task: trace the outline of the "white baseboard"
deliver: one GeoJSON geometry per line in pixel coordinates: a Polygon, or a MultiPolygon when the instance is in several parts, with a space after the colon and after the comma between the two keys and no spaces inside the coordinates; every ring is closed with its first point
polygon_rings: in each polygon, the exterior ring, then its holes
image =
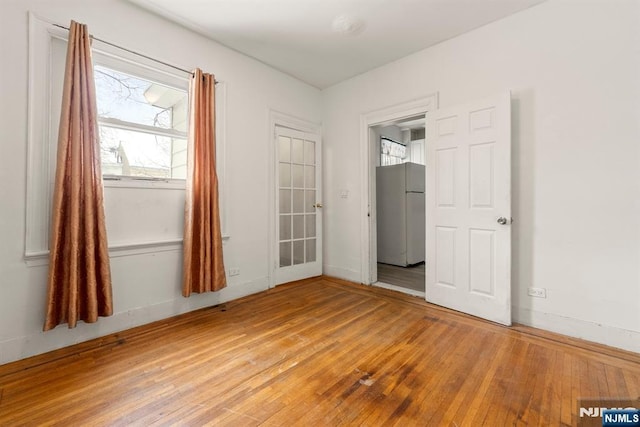
{"type": "Polygon", "coordinates": [[[569,336],[586,340],[634,352],[640,353],[640,332],[628,330],[592,322],[570,318],[554,314],[539,312],[524,308],[513,307],[513,320],[518,323],[529,326],[554,332],[569,336]]]}
{"type": "Polygon", "coordinates": [[[73,329],[68,329],[65,325],[61,325],[54,329],[46,332],[40,332],[0,342],[0,365],[23,359],[29,357],[97,338],[202,308],[230,301],[268,289],[268,278],[264,277],[244,283],[231,285],[218,292],[199,294],[194,294],[188,298],[179,297],[175,299],[152,305],[116,313],[112,316],[100,319],[97,323],[89,324],[81,322],[73,329]]]}
{"type": "Polygon", "coordinates": [[[324,264],[323,267],[323,274],[329,276],[357,283],[361,283],[361,275],[360,271],[357,271],[335,266],[324,264]]]}
{"type": "Polygon", "coordinates": [[[414,296],[418,297],[425,298],[425,292],[418,291],[411,289],[406,288],[397,286],[392,284],[388,284],[383,282],[376,282],[371,285],[374,286],[386,289],[400,292],[414,296]]]}

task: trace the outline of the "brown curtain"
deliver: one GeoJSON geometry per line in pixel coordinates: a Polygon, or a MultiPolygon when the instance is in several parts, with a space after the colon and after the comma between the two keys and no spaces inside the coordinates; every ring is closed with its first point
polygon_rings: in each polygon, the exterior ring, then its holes
{"type": "Polygon", "coordinates": [[[109,260],[103,203],[103,191],[96,115],[97,111],[89,33],[86,26],[72,21],[69,36],[58,143],[56,176],[52,207],[53,211],[49,265],[47,311],[44,331],[49,330],[62,323],[68,323],[69,328],[75,327],[78,320],[91,323],[97,321],[99,316],[110,316],[113,311],[109,260]]]}
{"type": "Polygon", "coordinates": [[[220,290],[226,286],[226,279],[223,258],[222,241],[219,211],[218,184],[216,171],[215,128],[215,80],[213,75],[204,73],[199,69],[195,69],[190,86],[190,127],[188,145],[188,173],[186,187],[185,218],[183,252],[183,294],[186,298],[193,293],[200,293],[220,290]]]}

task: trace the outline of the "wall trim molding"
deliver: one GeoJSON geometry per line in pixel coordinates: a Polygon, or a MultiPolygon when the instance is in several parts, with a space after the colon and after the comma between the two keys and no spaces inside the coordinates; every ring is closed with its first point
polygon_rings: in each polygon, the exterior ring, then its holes
{"type": "Polygon", "coordinates": [[[269,130],[270,139],[272,139],[272,133],[274,132],[275,126],[285,127],[293,130],[320,135],[322,130],[321,124],[309,121],[299,117],[272,109],[269,109],[269,121],[270,125],[269,130]]]}
{"type": "Polygon", "coordinates": [[[27,149],[25,254],[37,253],[47,249],[49,244],[50,212],[52,181],[51,165],[52,148],[47,142],[51,140],[51,119],[50,115],[51,105],[51,63],[50,59],[53,39],[67,40],[68,35],[66,31],[56,27],[50,22],[39,17],[31,11],[28,16],[28,112],[27,149]]]}
{"type": "Polygon", "coordinates": [[[361,284],[361,274],[359,271],[348,269],[342,267],[324,264],[323,265],[323,275],[337,278],[355,283],[361,284]]]}
{"type": "Polygon", "coordinates": [[[550,313],[546,313],[532,310],[527,308],[512,306],[512,319],[516,323],[556,333],[634,352],[640,353],[640,331],[635,331],[623,329],[616,327],[593,322],[586,321],[550,313]]]}
{"type": "MultiPolygon", "coordinates": [[[[81,321],[75,329],[68,329],[65,324],[47,332],[40,331],[36,333],[7,340],[0,342],[0,365],[16,361],[98,338],[105,337],[118,332],[159,321],[164,321],[178,315],[238,299],[256,293],[266,290],[268,286],[268,277],[263,277],[248,282],[233,284],[217,292],[201,294],[195,294],[188,298],[181,297],[149,306],[140,307],[116,313],[112,316],[99,319],[97,323],[89,324],[81,321]]],[[[176,294],[178,294],[180,285],[176,283],[176,294]]]]}
{"type": "MultiPolygon", "coordinates": [[[[175,238],[171,239],[153,241],[122,243],[115,244],[108,247],[110,259],[119,257],[163,252],[178,251],[182,251],[183,238],[175,238]]],[[[28,266],[35,266],[48,265],[49,259],[49,250],[41,251],[26,253],[24,259],[28,266]]],[[[227,235],[222,235],[223,245],[231,238],[227,235]]]]}

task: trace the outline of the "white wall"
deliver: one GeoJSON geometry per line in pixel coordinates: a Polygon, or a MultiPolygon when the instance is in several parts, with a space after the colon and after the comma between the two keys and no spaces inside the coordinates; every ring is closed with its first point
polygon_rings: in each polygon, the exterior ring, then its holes
{"type": "Polygon", "coordinates": [[[513,172],[513,254],[512,297],[515,321],[640,352],[640,1],[587,1],[550,0],[542,4],[324,90],[325,168],[325,220],[324,253],[325,273],[360,282],[362,277],[361,266],[361,190],[359,163],[354,160],[360,158],[360,115],[439,92],[441,108],[508,90],[512,90],[513,172]],[[547,288],[547,299],[528,298],[527,287],[547,288]],[[338,189],[350,189],[350,199],[340,199],[338,189]]]}
{"type": "Polygon", "coordinates": [[[386,137],[391,139],[395,141],[402,142],[402,131],[398,126],[394,125],[387,126],[377,126],[381,137],[386,137]]]}
{"type": "MultiPolygon", "coordinates": [[[[321,92],[277,71],[120,0],[89,2],[85,0],[2,0],[0,7],[0,209],[0,364],[220,302],[266,289],[268,285],[268,190],[269,108],[318,123],[321,119],[321,92]],[[93,324],[82,324],[72,331],[63,326],[46,333],[41,332],[44,319],[47,266],[40,262],[28,266],[24,259],[26,193],[28,64],[27,11],[67,26],[71,19],[88,24],[90,31],[96,36],[188,69],[196,67],[215,73],[217,79],[225,82],[227,97],[226,120],[226,180],[230,239],[224,244],[225,268],[240,268],[240,276],[228,277],[229,287],[219,292],[182,298],[181,293],[181,251],[179,245],[147,249],[137,254],[135,250],[114,251],[112,258],[115,315],[93,324]]],[[[176,190],[151,190],[154,194],[139,192],[148,190],[109,188],[106,193],[109,213],[131,208],[146,209],[150,216],[157,210],[170,209],[179,218],[184,197],[176,190]]],[[[159,228],[147,227],[151,222],[128,223],[140,220],[139,215],[123,215],[116,221],[108,220],[108,226],[136,229],[135,240],[153,241],[181,235],[181,220],[172,221],[159,228]]]]}

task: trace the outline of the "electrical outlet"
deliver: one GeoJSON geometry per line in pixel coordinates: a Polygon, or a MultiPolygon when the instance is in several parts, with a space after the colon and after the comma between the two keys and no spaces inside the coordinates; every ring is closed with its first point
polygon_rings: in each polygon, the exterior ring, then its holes
{"type": "Polygon", "coordinates": [[[240,274],[240,269],[238,268],[230,268],[229,271],[229,276],[236,276],[240,274]]]}
{"type": "Polygon", "coordinates": [[[542,298],[546,298],[546,289],[544,288],[528,288],[528,295],[534,297],[542,298]]]}

